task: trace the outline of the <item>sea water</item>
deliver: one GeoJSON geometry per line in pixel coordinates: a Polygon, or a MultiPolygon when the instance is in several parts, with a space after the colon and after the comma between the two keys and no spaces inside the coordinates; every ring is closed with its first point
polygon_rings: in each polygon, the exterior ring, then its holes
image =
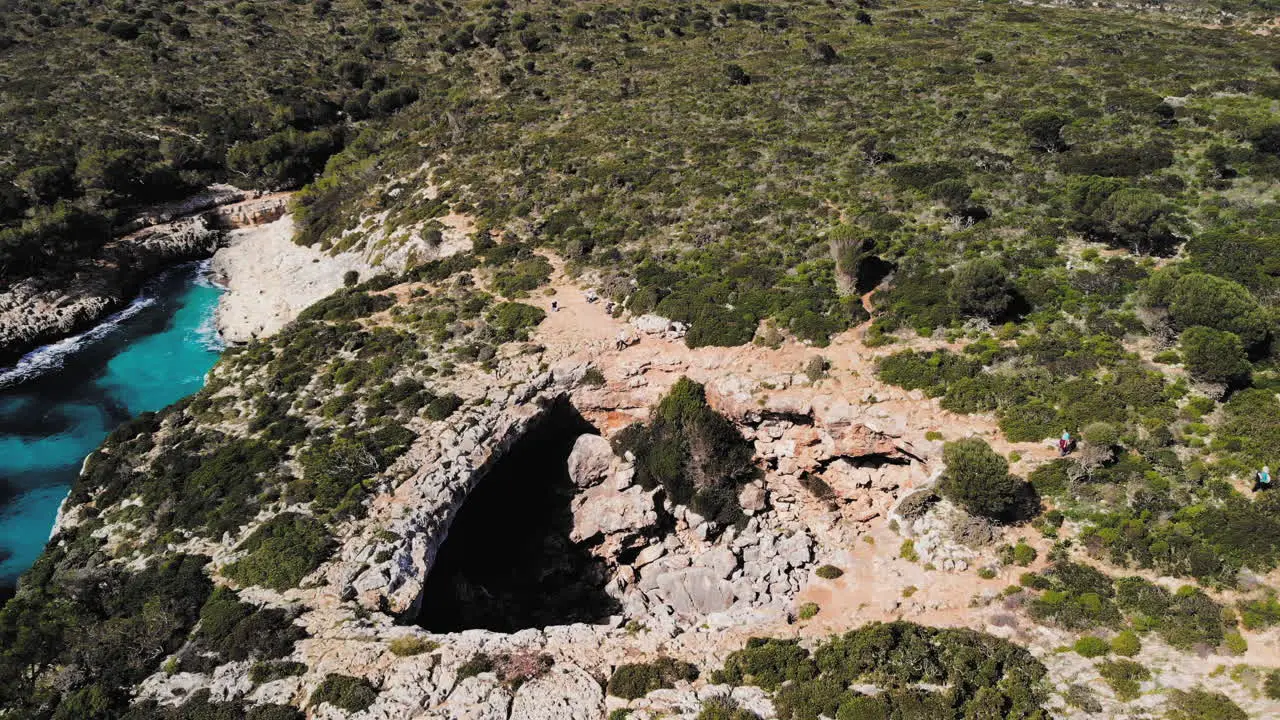
{"type": "Polygon", "coordinates": [[[221,291],[208,280],[208,261],[175,266],[152,280],[129,306],[81,335],[35,350],[10,368],[0,367],[0,597],[35,560],[47,541],[60,504],[78,474],[85,456],[95,449],[116,425],[146,411],[155,411],[199,390],[222,348],[212,320],[221,291]]]}

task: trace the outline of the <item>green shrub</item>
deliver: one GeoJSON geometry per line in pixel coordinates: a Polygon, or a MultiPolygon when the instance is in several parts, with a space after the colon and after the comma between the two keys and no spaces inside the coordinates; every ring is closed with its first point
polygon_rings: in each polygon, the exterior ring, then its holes
{"type": "Polygon", "coordinates": [[[1169,692],[1165,716],[1166,720],[1248,720],[1248,715],[1226,695],[1197,688],[1189,691],[1173,689],[1169,692]]]}
{"type": "Polygon", "coordinates": [[[1061,136],[1062,130],[1071,119],[1055,111],[1048,109],[1040,109],[1025,114],[1021,119],[1020,124],[1023,131],[1027,136],[1033,148],[1042,151],[1056,151],[1064,148],[1065,144],[1061,136]]]}
{"type": "Polygon", "coordinates": [[[1188,328],[1182,333],[1181,344],[1187,368],[1195,377],[1211,382],[1229,384],[1240,384],[1249,374],[1251,366],[1240,338],[1232,333],[1198,326],[1188,328]]]}
{"type": "Polygon", "coordinates": [[[407,636],[393,639],[388,645],[388,649],[394,654],[401,657],[417,655],[434,651],[439,648],[439,643],[414,636],[407,636]]]}
{"type": "Polygon", "coordinates": [[[1110,578],[1089,565],[1069,562],[1057,562],[1034,581],[1032,587],[1039,586],[1044,588],[1044,592],[1028,604],[1028,612],[1035,619],[1056,624],[1069,629],[1092,629],[1101,626],[1114,626],[1120,622],[1121,617],[1115,601],[1116,591],[1110,578]]]}
{"type": "Polygon", "coordinates": [[[816,720],[821,716],[840,718],[891,717],[986,717],[995,710],[999,718],[1010,712],[1016,717],[1032,717],[1045,698],[1039,683],[1046,670],[1024,649],[981,633],[965,630],[942,630],[901,622],[884,624],[874,623],[833,638],[817,646],[812,657],[793,641],[751,640],[746,649],[733,653],[724,671],[715,674],[712,680],[734,684],[751,683],[767,689],[778,688],[773,702],[779,718],[786,720],[816,720]],[[851,683],[884,685],[885,691],[871,698],[848,689],[851,683]],[[953,686],[952,692],[934,692],[912,687],[916,682],[953,686]]]}
{"type": "Polygon", "coordinates": [[[457,680],[460,681],[464,679],[476,676],[486,672],[492,672],[495,666],[492,658],[488,655],[484,653],[477,653],[460,665],[457,671],[457,680]]]}
{"type": "Polygon", "coordinates": [[[226,157],[227,166],[238,174],[261,179],[270,186],[299,186],[309,181],[324,168],[326,160],[343,146],[343,137],[340,131],[328,128],[307,132],[300,131],[294,128],[288,128],[260,140],[238,144],[229,150],[226,157]]]}
{"type": "Polygon", "coordinates": [[[365,711],[377,698],[377,690],[367,679],[331,673],[327,675],[311,694],[309,704],[314,706],[326,703],[353,713],[365,711]]]}
{"type": "Polygon", "coordinates": [[[1076,640],[1073,646],[1073,650],[1078,654],[1084,657],[1093,658],[1104,656],[1109,652],[1110,646],[1106,641],[1101,638],[1094,636],[1084,636],[1076,640]]]}
{"type": "Polygon", "coordinates": [[[1099,421],[1088,424],[1081,431],[1080,435],[1083,440],[1090,445],[1102,448],[1108,448],[1119,444],[1120,438],[1119,430],[1113,424],[1099,421]]]}
{"type": "Polygon", "coordinates": [[[1267,672],[1263,685],[1263,690],[1266,697],[1273,700],[1280,700],[1280,670],[1274,669],[1267,672]]]}
{"type": "Polygon", "coordinates": [[[1140,693],[1139,682],[1151,679],[1151,673],[1144,665],[1128,660],[1118,659],[1118,660],[1100,662],[1097,667],[1100,674],[1116,694],[1117,698],[1126,703],[1139,697],[1140,693]]]}
{"type": "Polygon", "coordinates": [[[1038,553],[1035,548],[1027,544],[1023,540],[1019,540],[1017,544],[1012,546],[1004,545],[1000,550],[1000,558],[1001,562],[1007,565],[1011,565],[1015,564],[1024,567],[1029,565],[1037,559],[1038,553]]]}
{"type": "Polygon", "coordinates": [[[1141,643],[1136,633],[1130,630],[1124,630],[1111,639],[1111,651],[1115,654],[1124,657],[1131,657],[1137,655],[1141,648],[1141,643]]]}
{"type": "Polygon", "coordinates": [[[1225,635],[1224,640],[1224,646],[1228,653],[1234,655],[1242,655],[1248,651],[1248,642],[1239,632],[1230,632],[1225,635]]]}
{"type": "Polygon", "coordinates": [[[833,580],[840,577],[845,573],[839,568],[829,564],[825,564],[815,569],[815,574],[822,579],[833,580]]]}
{"type": "Polygon", "coordinates": [[[790,718],[796,720],[806,720],[837,716],[841,707],[851,695],[839,681],[833,678],[820,677],[809,681],[788,683],[779,688],[774,698],[774,706],[779,718],[790,718]]]}
{"type": "Polygon", "coordinates": [[[281,590],[297,587],[303,577],[309,574],[328,558],[333,548],[333,541],[324,525],[313,517],[286,511],[270,519],[253,532],[237,549],[247,552],[246,556],[222,569],[227,577],[243,585],[256,585],[281,590]]]}
{"type": "Polygon", "coordinates": [[[305,637],[305,631],[293,623],[295,613],[281,608],[262,608],[240,601],[237,592],[225,587],[217,587],[200,610],[201,624],[194,643],[184,651],[181,660],[184,669],[205,652],[211,652],[228,661],[241,661],[251,659],[267,660],[286,656],[291,652],[296,641],[305,637]]]}
{"type": "Polygon", "coordinates": [[[944,447],[944,460],[946,467],[939,484],[941,494],[974,514],[994,519],[1006,519],[1016,510],[1020,481],[1008,473],[1008,462],[980,438],[973,437],[947,443],[944,447]]]}
{"type": "Polygon", "coordinates": [[[529,329],[539,324],[545,317],[545,312],[540,308],[521,303],[511,302],[504,302],[493,306],[488,313],[487,320],[495,331],[497,341],[502,342],[527,339],[529,329]]]}
{"type": "Polygon", "coordinates": [[[807,602],[800,606],[797,614],[800,620],[809,620],[816,616],[820,612],[820,607],[817,603],[807,602]]]}
{"type": "Polygon", "coordinates": [[[903,540],[899,552],[899,557],[913,563],[918,562],[920,558],[915,548],[913,539],[909,538],[903,540]]]}
{"type": "Polygon", "coordinates": [[[728,656],[723,669],[713,674],[712,681],[717,684],[744,685],[754,685],[773,692],[786,681],[805,682],[817,676],[817,668],[808,650],[800,647],[797,640],[783,640],[768,638],[751,638],[742,650],[735,651],[728,656]]]}
{"type": "Polygon", "coordinates": [[[267,704],[251,705],[244,716],[246,720],[306,720],[302,712],[290,705],[267,704]]]}
{"type": "Polygon", "coordinates": [[[252,682],[256,684],[262,684],[289,677],[299,676],[306,673],[307,667],[304,663],[289,661],[276,661],[274,662],[257,662],[251,666],[249,675],[252,682]]]}
{"type": "Polygon", "coordinates": [[[637,423],[625,429],[614,438],[614,449],[621,455],[630,450],[635,456],[636,480],[641,486],[649,489],[662,486],[671,502],[687,506],[722,527],[737,523],[745,519],[737,498],[737,488],[758,476],[759,471],[753,463],[754,449],[741,435],[733,423],[710,408],[706,401],[704,387],[682,377],[654,409],[648,423],[637,423]]]}
{"type": "Polygon", "coordinates": [[[655,690],[674,687],[676,682],[696,680],[698,673],[697,668],[691,664],[667,657],[660,657],[648,663],[624,664],[617,667],[610,677],[606,688],[609,695],[630,700],[642,697],[655,690]]]}
{"type": "Polygon", "coordinates": [[[1070,684],[1062,696],[1068,706],[1079,709],[1087,713],[1093,714],[1101,712],[1103,708],[1091,689],[1087,686],[1079,684],[1070,684]]]}
{"type": "Polygon", "coordinates": [[[913,350],[908,350],[880,359],[877,364],[877,375],[881,381],[910,390],[919,389],[931,396],[939,396],[945,393],[950,385],[961,380],[974,377],[981,369],[980,362],[946,351],[919,353],[913,350]]]}
{"type": "Polygon", "coordinates": [[[429,419],[436,421],[444,420],[451,416],[456,410],[462,406],[463,400],[455,394],[447,394],[434,399],[427,405],[426,414],[429,419]]]}
{"type": "Polygon", "coordinates": [[[997,319],[1007,311],[1012,301],[1009,272],[1000,262],[992,258],[983,258],[959,266],[954,272],[948,291],[950,300],[962,315],[992,319],[997,319]]]}
{"type": "Polygon", "coordinates": [[[393,297],[382,295],[373,295],[353,288],[341,290],[309,306],[298,315],[298,322],[316,321],[337,322],[349,321],[368,316],[391,307],[395,302],[393,297]]]}
{"type": "Polygon", "coordinates": [[[1237,603],[1242,625],[1249,630],[1263,630],[1280,622],[1280,603],[1274,594],[1269,593],[1265,597],[1248,600],[1242,600],[1237,603]]]}
{"type": "Polygon", "coordinates": [[[1069,470],[1075,462],[1067,459],[1056,459],[1037,466],[1028,476],[1028,480],[1040,495],[1058,497],[1066,494],[1072,483],[1069,470]]]}
{"type": "Polygon", "coordinates": [[[509,267],[500,269],[495,272],[492,283],[494,290],[504,297],[513,298],[526,297],[528,293],[548,282],[553,268],[545,257],[531,254],[527,257],[516,261],[509,267]]]}
{"type": "Polygon", "coordinates": [[[1267,324],[1262,311],[1248,289],[1233,281],[1202,273],[1193,272],[1181,276],[1173,285],[1169,299],[1169,316],[1179,328],[1184,329],[1200,326],[1236,335],[1247,348],[1262,341],[1267,333],[1267,324]]]}
{"type": "Polygon", "coordinates": [[[729,698],[720,697],[708,700],[704,702],[695,720],[759,720],[759,716],[739,706],[736,702],[729,698]]]}
{"type": "Polygon", "coordinates": [[[298,461],[303,470],[302,483],[295,484],[295,488],[306,489],[301,493],[314,501],[314,509],[320,513],[342,508],[344,512],[355,510],[347,505],[356,503],[363,494],[363,483],[383,469],[379,451],[368,443],[352,438],[340,437],[317,439],[298,455],[298,461]]]}

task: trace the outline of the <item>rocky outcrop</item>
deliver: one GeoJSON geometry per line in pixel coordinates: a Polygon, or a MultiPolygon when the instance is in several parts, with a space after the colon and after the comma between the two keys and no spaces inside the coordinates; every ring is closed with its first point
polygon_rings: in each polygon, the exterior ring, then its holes
{"type": "Polygon", "coordinates": [[[727,574],[714,568],[704,567],[691,567],[657,574],[653,581],[655,585],[654,596],[666,603],[678,614],[685,617],[695,617],[723,611],[731,607],[736,597],[733,586],[726,580],[727,574]]]}
{"type": "Polygon", "coordinates": [[[640,332],[646,335],[656,336],[670,340],[677,340],[683,338],[687,331],[687,326],[683,323],[671,320],[664,317],[652,314],[645,314],[633,318],[630,323],[640,332]]]}
{"type": "MultiPolygon", "coordinates": [[[[418,442],[389,470],[366,515],[344,531],[336,557],[285,598],[310,608],[300,619],[312,637],[299,643],[295,658],[308,666],[306,675],[247,691],[256,699],[306,696],[329,671],[361,676],[380,689],[376,702],[358,718],[600,718],[623,706],[638,718],[676,717],[692,720],[711,697],[729,697],[767,719],[775,716],[768,698],[754,690],[688,683],[629,702],[605,697],[603,687],[615,667],[663,654],[692,660],[705,669],[715,667],[750,634],[776,633],[796,621],[796,609],[814,584],[815,568],[842,553],[874,517],[885,522],[900,497],[929,484],[931,445],[916,449],[889,409],[814,392],[791,375],[764,398],[750,380],[729,372],[707,383],[708,400],[752,443],[762,475],[738,489],[746,520],[723,528],[636,482],[632,458],[615,455],[608,437],[646,412],[688,365],[654,363],[626,373],[610,367],[605,384],[585,384],[586,362],[543,365],[535,355],[522,366],[506,357],[495,374],[473,373],[455,378],[454,390],[469,401],[445,421],[421,422],[418,442]],[[427,581],[459,517],[486,478],[528,437],[540,434],[568,404],[605,434],[574,429],[560,456],[567,502],[567,543],[597,560],[600,588],[616,606],[590,623],[550,624],[507,633],[471,629],[432,633],[411,626],[434,586],[427,581]],[[547,668],[516,683],[503,677],[503,657],[547,657],[547,668]],[[387,642],[409,634],[438,644],[438,649],[419,656],[397,657],[386,651],[387,642]],[[493,661],[491,672],[462,672],[481,655],[493,661]]],[[[948,528],[930,507],[919,527],[918,550],[951,570],[973,555],[944,536],[948,528]]],[[[347,717],[334,709],[321,708],[315,717],[347,717]]],[[[185,692],[200,686],[189,678],[179,678],[185,692]]],[[[529,482],[546,473],[529,467],[529,482]]],[[[202,681],[211,689],[217,682],[212,674],[202,681]]]]}
{"type": "Polygon", "coordinates": [[[277,193],[215,208],[205,216],[212,225],[219,228],[229,230],[258,226],[273,222],[287,215],[291,193],[277,193]]]}
{"type": "Polygon", "coordinates": [[[653,529],[658,522],[656,490],[647,491],[639,487],[631,487],[624,490],[605,484],[588,489],[574,498],[573,505],[574,525],[570,539],[576,542],[596,541],[607,538],[613,548],[629,546],[641,534],[653,529]]]}
{"type": "Polygon", "coordinates": [[[141,230],[105,246],[95,258],[82,261],[69,267],[52,268],[46,273],[16,282],[0,295],[0,364],[6,364],[38,346],[83,331],[124,306],[137,294],[145,282],[164,267],[181,261],[207,257],[221,244],[223,234],[199,216],[141,230]]]}

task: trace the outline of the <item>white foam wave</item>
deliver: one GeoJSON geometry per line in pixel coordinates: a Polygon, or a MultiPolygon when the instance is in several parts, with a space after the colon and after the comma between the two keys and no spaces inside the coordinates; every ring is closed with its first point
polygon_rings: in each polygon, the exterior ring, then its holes
{"type": "Polygon", "coordinates": [[[16,385],[62,367],[65,358],[80,349],[106,336],[120,324],[156,302],[155,298],[142,296],[137,298],[125,308],[111,315],[98,325],[85,332],[36,349],[25,355],[11,368],[0,369],[0,389],[16,385]]]}
{"type": "Polygon", "coordinates": [[[216,305],[215,305],[194,332],[196,342],[205,349],[212,352],[220,352],[224,350],[226,345],[218,330],[216,320],[216,305]]]}
{"type": "Polygon", "coordinates": [[[195,263],[194,283],[198,286],[209,288],[225,289],[214,279],[212,271],[212,258],[206,258],[195,263]]]}

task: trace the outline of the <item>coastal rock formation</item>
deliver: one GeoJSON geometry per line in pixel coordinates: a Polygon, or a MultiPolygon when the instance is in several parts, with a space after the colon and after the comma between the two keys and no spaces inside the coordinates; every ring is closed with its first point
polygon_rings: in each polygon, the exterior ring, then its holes
{"type": "Polygon", "coordinates": [[[6,365],[37,346],[86,330],[133,299],[148,279],[167,266],[186,260],[207,258],[227,242],[227,229],[249,227],[281,217],[287,208],[287,193],[260,197],[225,186],[217,186],[209,192],[139,217],[131,225],[137,229],[105,245],[95,257],[66,266],[53,266],[45,273],[16,282],[0,293],[0,365],[6,365]]]}

